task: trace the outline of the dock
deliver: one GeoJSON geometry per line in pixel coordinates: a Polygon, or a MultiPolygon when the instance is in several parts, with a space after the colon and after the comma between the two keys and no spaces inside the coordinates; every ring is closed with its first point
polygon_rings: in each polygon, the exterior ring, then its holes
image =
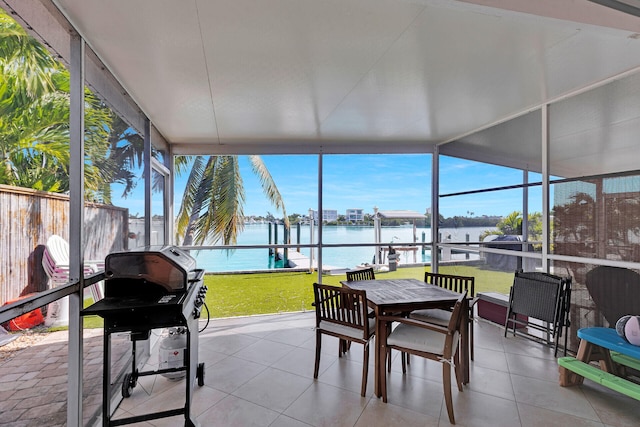
{"type": "MultiPolygon", "coordinates": [[[[308,256],[294,250],[289,250],[287,258],[288,260],[288,268],[299,270],[303,269],[307,271],[312,269],[317,270],[317,260],[314,259],[312,266],[311,261],[308,256]]],[[[321,273],[331,275],[338,275],[342,274],[351,269],[344,267],[340,267],[323,264],[321,273]]],[[[284,257],[283,249],[277,249],[277,255],[278,259],[283,259],[284,257]]]]}

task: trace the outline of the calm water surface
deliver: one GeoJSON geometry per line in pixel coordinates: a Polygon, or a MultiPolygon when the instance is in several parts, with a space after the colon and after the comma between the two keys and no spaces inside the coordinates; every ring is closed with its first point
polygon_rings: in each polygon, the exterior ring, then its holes
{"type": "MultiPolygon", "coordinates": [[[[212,272],[270,269],[283,266],[274,263],[273,257],[269,257],[268,249],[238,249],[232,252],[221,250],[204,250],[192,253],[197,258],[198,267],[212,272]]],[[[324,248],[323,253],[323,265],[328,266],[346,268],[352,268],[362,263],[372,263],[375,251],[373,247],[348,247],[346,248],[324,248]]],[[[374,227],[337,226],[323,227],[323,243],[337,244],[342,243],[374,243],[374,227]]],[[[238,245],[269,244],[268,224],[245,225],[245,229],[238,237],[238,245]]],[[[471,227],[465,228],[450,229],[446,228],[439,230],[443,236],[450,236],[451,242],[463,242],[467,240],[467,235],[469,241],[478,241],[478,236],[487,229],[493,230],[493,227],[471,227]]],[[[384,245],[394,242],[414,242],[413,227],[382,227],[382,241],[384,245]]],[[[415,237],[417,242],[430,241],[431,237],[431,230],[427,228],[417,228],[415,237]]],[[[310,243],[310,231],[308,226],[301,226],[300,233],[300,243],[310,243]]],[[[416,262],[430,262],[430,250],[422,254],[419,248],[416,254],[416,262]]],[[[413,253],[401,253],[400,263],[414,263],[413,253]]],[[[298,243],[296,227],[292,227],[291,244],[298,243]]],[[[279,225],[278,234],[278,243],[283,243],[283,227],[279,225]]],[[[309,248],[302,248],[301,253],[309,257],[309,248]]],[[[315,230],[314,243],[318,241],[316,226],[315,230]]]]}

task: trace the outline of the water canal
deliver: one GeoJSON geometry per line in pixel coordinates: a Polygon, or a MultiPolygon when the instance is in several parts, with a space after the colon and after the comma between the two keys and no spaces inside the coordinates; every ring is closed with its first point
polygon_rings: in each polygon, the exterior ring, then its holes
{"type": "MultiPolygon", "coordinates": [[[[204,250],[194,253],[199,267],[211,272],[259,270],[283,267],[281,263],[275,262],[266,249],[238,249],[233,251],[217,250],[204,250]]],[[[336,267],[351,268],[363,263],[372,263],[375,251],[374,247],[345,247],[341,248],[324,248],[323,253],[323,265],[336,267]]],[[[344,226],[324,226],[323,231],[323,244],[357,243],[374,243],[374,227],[344,226]]],[[[251,224],[245,226],[244,230],[238,237],[238,245],[264,245],[269,243],[269,235],[268,224],[251,224]]],[[[487,229],[491,230],[496,229],[491,227],[464,227],[460,228],[444,228],[439,230],[442,236],[451,238],[451,242],[478,241],[480,235],[487,229]]],[[[393,242],[414,242],[413,227],[382,227],[382,241],[385,246],[393,242]]],[[[417,242],[427,241],[431,241],[431,230],[427,228],[417,228],[415,233],[417,242]]],[[[300,227],[300,244],[310,243],[309,225],[300,227]]],[[[431,254],[428,250],[423,254],[420,248],[416,253],[416,262],[430,262],[431,254]]],[[[400,263],[414,263],[414,253],[401,253],[400,263]]],[[[296,244],[298,240],[296,227],[292,227],[291,243],[296,244]]],[[[282,226],[279,226],[278,243],[283,243],[282,226]]],[[[310,255],[308,248],[303,248],[299,251],[306,256],[310,255]]],[[[317,243],[317,233],[313,241],[317,243]]]]}

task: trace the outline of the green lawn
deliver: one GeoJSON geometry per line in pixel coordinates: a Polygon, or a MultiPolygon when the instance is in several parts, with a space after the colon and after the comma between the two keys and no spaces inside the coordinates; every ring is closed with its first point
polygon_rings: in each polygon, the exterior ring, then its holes
{"type": "MultiPolygon", "coordinates": [[[[312,310],[313,293],[312,286],[318,275],[301,272],[276,272],[274,273],[239,274],[218,274],[205,276],[204,283],[208,288],[206,302],[211,318],[216,318],[312,310]]],[[[508,294],[513,280],[513,273],[493,271],[471,266],[440,266],[440,273],[475,277],[476,293],[486,291],[498,292],[508,294]]],[[[423,280],[428,267],[413,267],[409,268],[399,268],[396,272],[377,273],[376,278],[414,278],[423,280]]],[[[96,316],[84,317],[84,328],[99,328],[103,326],[102,319],[96,316]]],[[[346,279],[345,275],[329,276],[325,275],[322,280],[324,284],[340,285],[340,281],[346,279]]]]}
{"type": "MultiPolygon", "coordinates": [[[[317,280],[317,274],[299,273],[278,273],[206,275],[204,281],[208,289],[206,300],[210,313],[210,317],[214,318],[311,310],[313,298],[312,283],[317,280]]],[[[486,291],[508,293],[513,280],[513,273],[508,273],[486,270],[471,266],[440,266],[440,272],[449,274],[475,276],[476,293],[486,291]]],[[[401,268],[394,272],[378,273],[377,278],[410,278],[424,279],[425,267],[401,268]]],[[[328,284],[339,285],[341,280],[345,280],[344,274],[335,276],[323,276],[323,283],[328,284]]]]}

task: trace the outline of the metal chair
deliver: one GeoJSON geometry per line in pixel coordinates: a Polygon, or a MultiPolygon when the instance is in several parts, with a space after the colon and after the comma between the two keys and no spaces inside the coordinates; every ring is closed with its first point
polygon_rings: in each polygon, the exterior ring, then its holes
{"type": "MultiPolygon", "coordinates": [[[[470,359],[474,360],[474,315],[473,317],[474,306],[477,301],[475,293],[474,277],[425,272],[425,282],[434,285],[459,293],[466,292],[471,299],[469,302],[469,333],[470,359]]],[[[416,310],[410,313],[410,317],[419,320],[443,326],[448,325],[451,315],[451,311],[440,309],[426,309],[422,310],[416,310]]]]}
{"type": "MultiPolygon", "coordinates": [[[[571,277],[562,277],[542,272],[530,272],[516,271],[511,289],[506,319],[504,335],[506,338],[509,326],[513,326],[513,334],[516,335],[516,325],[523,325],[544,332],[546,336],[546,344],[551,345],[550,337],[553,337],[554,345],[554,357],[557,353],[559,341],[564,332],[564,353],[566,357],[567,345],[567,329],[571,326],[569,317],[571,302],[571,277]],[[529,319],[536,319],[544,322],[542,326],[537,322],[530,322],[529,319]],[[526,316],[524,321],[518,315],[526,316]]],[[[527,336],[537,340],[535,336],[528,334],[522,334],[527,336]]],[[[608,288],[609,293],[612,288],[608,288]]]]}
{"type": "MultiPolygon", "coordinates": [[[[442,363],[443,385],[445,400],[450,423],[455,425],[451,388],[451,368],[454,368],[458,390],[462,393],[462,373],[460,369],[460,358],[459,349],[463,302],[467,295],[466,290],[458,299],[455,304],[448,323],[446,327],[400,316],[381,316],[378,321],[397,322],[398,326],[386,337],[386,344],[387,348],[395,349],[399,351],[437,361],[442,363]]],[[[381,375],[381,388],[383,401],[387,403],[386,375],[381,375]]],[[[403,374],[407,371],[403,368],[403,374]]]]}
{"type": "MultiPolygon", "coordinates": [[[[316,311],[316,348],[314,374],[314,379],[318,378],[321,349],[322,335],[324,334],[336,337],[341,341],[361,343],[364,347],[361,395],[365,396],[366,392],[369,358],[369,343],[375,332],[375,319],[367,317],[367,300],[365,291],[325,285],[314,283],[314,303],[316,311]]],[[[339,358],[345,352],[345,348],[339,344],[339,358]]]]}

